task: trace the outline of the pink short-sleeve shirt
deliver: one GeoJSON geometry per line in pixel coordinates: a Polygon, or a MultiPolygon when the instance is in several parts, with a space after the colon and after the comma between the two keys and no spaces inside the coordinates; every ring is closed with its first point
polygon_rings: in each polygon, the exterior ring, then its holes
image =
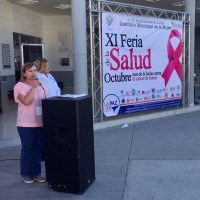
{"type": "Polygon", "coordinates": [[[25,95],[31,90],[32,86],[22,82],[18,82],[14,87],[14,98],[16,103],[18,103],[17,122],[17,126],[22,127],[41,127],[43,126],[42,113],[41,114],[42,106],[42,99],[44,99],[46,95],[45,93],[47,91],[41,87],[37,87],[35,94],[35,96],[33,102],[29,105],[27,106],[22,103],[17,97],[18,97],[18,93],[25,95]]]}

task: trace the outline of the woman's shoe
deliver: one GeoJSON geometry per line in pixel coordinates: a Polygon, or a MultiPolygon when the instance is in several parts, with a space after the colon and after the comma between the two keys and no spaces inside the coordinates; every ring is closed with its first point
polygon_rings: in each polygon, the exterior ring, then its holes
{"type": "Polygon", "coordinates": [[[40,175],[33,177],[33,180],[38,182],[42,183],[46,182],[46,179],[40,175]]]}
{"type": "Polygon", "coordinates": [[[34,179],[30,177],[25,177],[23,176],[21,177],[24,182],[25,183],[29,184],[34,182],[34,179]]]}

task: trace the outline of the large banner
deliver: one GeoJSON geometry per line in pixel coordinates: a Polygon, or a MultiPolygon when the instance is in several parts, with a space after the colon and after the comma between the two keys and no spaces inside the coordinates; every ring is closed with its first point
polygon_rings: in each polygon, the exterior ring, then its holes
{"type": "Polygon", "coordinates": [[[119,14],[113,13],[102,13],[102,45],[103,67],[103,112],[106,117],[129,113],[166,107],[180,105],[182,102],[182,29],[183,23],[179,21],[149,17],[119,14]]]}

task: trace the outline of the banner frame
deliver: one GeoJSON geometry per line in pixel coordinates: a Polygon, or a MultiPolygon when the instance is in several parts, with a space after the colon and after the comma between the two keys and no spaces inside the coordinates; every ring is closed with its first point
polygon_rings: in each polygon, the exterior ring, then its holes
{"type": "MultiPolygon", "coordinates": [[[[189,107],[189,85],[190,65],[190,61],[189,57],[190,53],[190,15],[184,12],[180,12],[176,11],[161,9],[136,5],[132,4],[125,4],[127,3],[99,0],[88,0],[88,22],[89,26],[88,45],[89,50],[90,54],[88,56],[89,78],[88,86],[89,84],[89,92],[93,97],[93,110],[94,122],[102,122],[108,119],[103,115],[102,83],[102,45],[101,41],[102,37],[101,29],[102,25],[101,20],[101,16],[103,12],[107,12],[122,13],[130,15],[149,16],[158,18],[167,19],[178,20],[183,22],[183,54],[182,63],[183,67],[182,94],[182,107],[189,107]]],[[[160,112],[157,109],[156,112],[160,112]]],[[[131,113],[132,115],[135,113],[131,113]]]]}

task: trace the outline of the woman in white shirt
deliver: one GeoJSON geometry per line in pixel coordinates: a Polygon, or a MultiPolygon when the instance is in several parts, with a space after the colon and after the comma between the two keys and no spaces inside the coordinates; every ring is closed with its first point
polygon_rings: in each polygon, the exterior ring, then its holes
{"type": "Polygon", "coordinates": [[[46,86],[48,90],[48,94],[47,97],[59,96],[61,95],[61,91],[57,83],[54,78],[49,72],[48,60],[44,58],[40,59],[37,59],[34,63],[37,68],[38,73],[37,74],[37,78],[46,86]]]}

